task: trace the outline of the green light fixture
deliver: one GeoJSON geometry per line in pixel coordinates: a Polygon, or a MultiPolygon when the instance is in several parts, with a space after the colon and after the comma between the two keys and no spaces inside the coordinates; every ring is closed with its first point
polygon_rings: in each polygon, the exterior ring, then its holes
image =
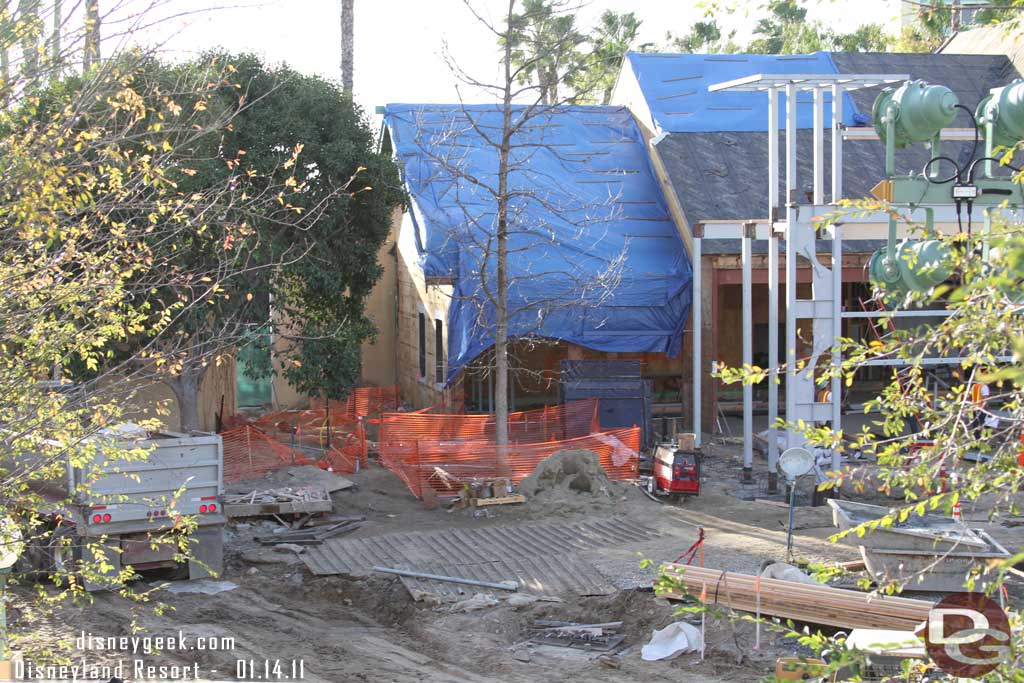
{"type": "Polygon", "coordinates": [[[987,137],[993,145],[1012,147],[1024,139],[1024,80],[1018,80],[1006,86],[993,90],[991,94],[981,101],[975,114],[979,124],[985,126],[988,133],[987,137]]]}
{"type": "Polygon", "coordinates": [[[934,140],[942,129],[954,121],[956,114],[957,97],[949,88],[939,85],[930,85],[920,80],[906,82],[898,88],[885,88],[876,99],[872,111],[874,126],[881,140],[888,145],[890,140],[896,148],[904,148],[916,142],[929,142],[934,140]]]}

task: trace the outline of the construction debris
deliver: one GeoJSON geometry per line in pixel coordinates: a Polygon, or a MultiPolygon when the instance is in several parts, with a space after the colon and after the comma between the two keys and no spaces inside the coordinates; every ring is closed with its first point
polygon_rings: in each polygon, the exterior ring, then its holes
{"type": "Polygon", "coordinates": [[[754,613],[759,609],[762,615],[839,627],[913,630],[926,620],[933,605],[926,601],[889,596],[868,594],[850,590],[765,578],[713,569],[667,563],[661,567],[662,575],[674,580],[676,587],[658,589],[658,595],[671,599],[698,598],[705,591],[707,604],[718,604],[738,610],[754,613]]]}
{"type": "Polygon", "coordinates": [[[310,485],[299,487],[290,487],[256,490],[241,494],[230,494],[225,496],[224,510],[228,517],[245,517],[265,515],[292,514],[306,514],[332,511],[333,504],[326,489],[321,486],[310,485]]]}
{"type": "Polygon", "coordinates": [[[512,495],[493,498],[474,499],[472,504],[477,507],[481,507],[497,505],[514,504],[520,504],[525,502],[526,500],[525,496],[518,494],[514,494],[512,495]]]}
{"type": "Polygon", "coordinates": [[[534,633],[529,642],[540,645],[554,645],[562,647],[572,647],[606,652],[613,649],[622,643],[626,636],[616,633],[622,626],[622,622],[609,622],[598,624],[587,624],[539,619],[534,622],[532,629],[534,633]]]}
{"type": "Polygon", "coordinates": [[[360,523],[366,519],[360,516],[342,518],[329,525],[280,532],[269,535],[255,537],[256,541],[262,545],[290,544],[299,546],[310,545],[320,545],[325,540],[351,532],[360,527],[360,523]]]}

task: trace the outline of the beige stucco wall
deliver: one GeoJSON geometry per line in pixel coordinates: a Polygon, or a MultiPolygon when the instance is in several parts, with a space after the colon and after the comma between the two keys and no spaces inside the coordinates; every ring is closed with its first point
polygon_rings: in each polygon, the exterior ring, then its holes
{"type": "Polygon", "coordinates": [[[434,351],[434,320],[442,320],[445,354],[447,347],[448,335],[447,322],[453,287],[442,284],[427,284],[422,269],[419,265],[412,222],[408,214],[403,214],[397,237],[397,259],[395,264],[399,292],[394,354],[397,358],[397,378],[401,388],[403,400],[417,409],[437,404],[445,399],[443,387],[433,381],[436,359],[434,351]],[[419,371],[418,314],[425,313],[427,325],[427,377],[421,377],[419,371]]]}
{"type": "Polygon", "coordinates": [[[364,385],[389,386],[398,383],[397,350],[397,313],[398,293],[397,238],[401,227],[403,214],[401,208],[396,208],[393,214],[391,231],[378,252],[378,262],[382,269],[382,274],[367,300],[366,313],[377,329],[376,340],[362,344],[361,351],[361,378],[364,385]]]}

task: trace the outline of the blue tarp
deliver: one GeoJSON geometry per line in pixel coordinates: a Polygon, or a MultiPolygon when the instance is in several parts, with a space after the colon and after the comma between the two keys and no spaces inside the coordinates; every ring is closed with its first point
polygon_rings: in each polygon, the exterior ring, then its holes
{"type": "MultiPolygon", "coordinates": [[[[767,94],[763,92],[708,92],[710,85],[756,74],[837,74],[838,70],[828,52],[792,55],[629,53],[623,67],[632,71],[648,107],[656,130],[671,133],[696,132],[767,132],[767,94]]],[[[844,98],[843,122],[852,125],[865,125],[869,120],[856,110],[851,97],[844,98]]],[[[812,127],[813,112],[811,106],[798,106],[798,128],[812,127]]],[[[831,96],[826,95],[825,125],[831,125],[831,96]]],[[[785,95],[780,97],[780,128],[785,126],[785,95]]],[[[811,102],[813,97],[810,92],[798,94],[798,103],[811,102]]]]}
{"type": "MultiPolygon", "coordinates": [[[[606,352],[663,352],[677,356],[691,301],[691,270],[686,250],[669,216],[664,199],[650,169],[642,138],[628,109],[600,105],[552,108],[523,122],[524,107],[515,107],[512,124],[522,126],[512,139],[508,240],[510,336],[555,338],[606,352]]],[[[494,311],[492,295],[496,282],[496,260],[498,148],[502,126],[502,109],[494,105],[432,105],[394,104],[386,106],[385,120],[411,198],[416,247],[426,276],[453,278],[454,294],[449,311],[447,382],[451,382],[468,362],[493,345],[494,311]]]]}

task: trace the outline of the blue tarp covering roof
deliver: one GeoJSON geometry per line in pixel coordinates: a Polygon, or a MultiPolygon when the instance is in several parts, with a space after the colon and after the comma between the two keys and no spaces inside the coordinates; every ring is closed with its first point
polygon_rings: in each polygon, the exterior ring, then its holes
{"type": "MultiPolygon", "coordinates": [[[[660,132],[676,133],[691,132],[762,132],[767,130],[767,94],[762,92],[708,92],[710,85],[756,74],[837,74],[838,70],[829,52],[791,55],[631,53],[627,54],[623,69],[631,70],[638,83],[651,115],[654,128],[660,132]]],[[[843,122],[852,125],[865,125],[870,119],[862,116],[855,108],[850,97],[845,97],[843,122]]],[[[812,127],[812,107],[798,107],[798,128],[812,127]]],[[[830,96],[826,96],[825,125],[831,125],[830,96]]],[[[780,96],[780,127],[784,127],[785,97],[780,96]]],[[[799,102],[812,101],[813,95],[809,92],[798,95],[799,102]]]]}
{"type": "MultiPolygon", "coordinates": [[[[691,301],[691,272],[688,257],[651,170],[639,131],[628,109],[605,106],[577,106],[548,109],[523,121],[524,107],[515,107],[512,123],[521,127],[512,139],[508,239],[510,336],[552,337],[606,352],[664,352],[677,356],[691,301]]],[[[502,109],[494,105],[438,105],[388,104],[384,118],[412,201],[416,244],[426,276],[453,278],[454,294],[449,311],[447,382],[451,382],[468,362],[493,345],[494,311],[491,295],[496,284],[495,236],[497,231],[498,142],[502,129],[502,109]]]]}

